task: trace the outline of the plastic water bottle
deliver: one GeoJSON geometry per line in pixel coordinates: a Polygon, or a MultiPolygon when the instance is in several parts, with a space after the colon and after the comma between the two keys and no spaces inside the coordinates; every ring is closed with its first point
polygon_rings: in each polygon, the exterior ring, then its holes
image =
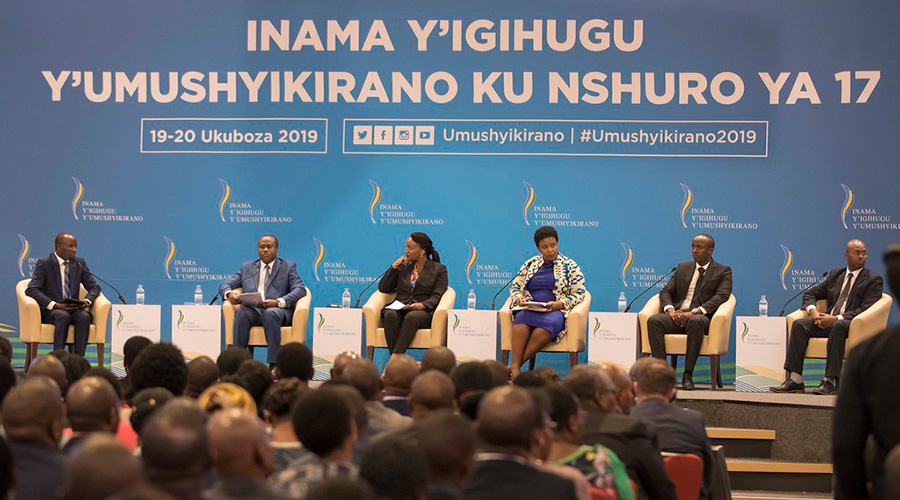
{"type": "Polygon", "coordinates": [[[476,309],[476,295],[473,288],[470,288],[470,290],[467,296],[467,308],[468,310],[472,310],[476,309]]]}
{"type": "Polygon", "coordinates": [[[349,308],[351,303],[351,295],[349,289],[350,288],[345,288],[342,295],[341,307],[344,308],[349,308]]]}
{"type": "Polygon", "coordinates": [[[136,291],[136,296],[135,303],[138,305],[144,305],[145,301],[145,291],[142,285],[143,284],[139,284],[136,291]]]}
{"type": "Polygon", "coordinates": [[[203,303],[203,294],[202,289],[200,285],[197,285],[197,286],[194,293],[194,301],[195,305],[202,305],[203,303]]]}
{"type": "Polygon", "coordinates": [[[627,305],[627,302],[624,291],[621,291],[618,300],[618,312],[620,313],[624,313],[626,309],[627,305]]]}
{"type": "Polygon", "coordinates": [[[762,295],[760,300],[759,303],[759,316],[762,317],[766,317],[768,312],[768,303],[765,295],[762,295]]]}

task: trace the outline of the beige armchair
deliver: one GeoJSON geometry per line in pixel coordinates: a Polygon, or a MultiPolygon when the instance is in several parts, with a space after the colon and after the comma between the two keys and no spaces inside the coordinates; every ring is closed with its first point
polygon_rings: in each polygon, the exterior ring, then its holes
{"type": "MultiPolygon", "coordinates": [[[[311,303],[311,291],[306,287],[306,294],[297,301],[292,318],[291,326],[282,326],[281,331],[281,341],[282,345],[292,342],[306,342],[309,311],[311,303]]],[[[232,346],[234,342],[233,330],[236,311],[241,305],[234,306],[230,301],[223,299],[222,311],[225,325],[225,342],[228,347],[232,346]]],[[[251,327],[248,346],[267,346],[263,326],[251,327]]],[[[242,287],[231,290],[237,293],[242,293],[242,287]]]]}
{"type": "MultiPolygon", "coordinates": [[[[41,323],[41,312],[38,302],[24,293],[31,279],[25,279],[18,282],[16,286],[16,292],[19,314],[20,340],[26,344],[26,353],[25,366],[26,372],[31,363],[37,356],[37,348],[39,343],[53,343],[54,325],[41,323]]],[[[101,293],[92,304],[90,310],[93,317],[87,342],[89,344],[96,344],[97,348],[98,366],[104,366],[104,352],[106,340],[107,324],[111,304],[107,298],[101,293]]],[[[69,326],[66,343],[74,343],[74,326],[69,326]]],[[[87,294],[87,290],[81,284],[78,298],[83,299],[87,294]]]]}
{"type": "MultiPolygon", "coordinates": [[[[863,341],[883,331],[886,327],[892,303],[892,297],[883,293],[881,298],[869,308],[856,316],[851,320],[848,338],[846,342],[845,357],[849,355],[851,349],[863,341]]],[[[827,358],[827,338],[810,338],[805,357],[810,358],[827,358]]],[[[789,336],[794,321],[809,317],[803,309],[798,309],[787,316],[787,327],[789,336]]],[[[820,312],[827,312],[827,300],[820,300],[815,304],[820,312]]]]}
{"type": "MultiPolygon", "coordinates": [[[[452,288],[448,287],[434,312],[430,329],[418,329],[409,348],[426,349],[437,346],[447,346],[447,323],[448,313],[454,306],[456,294],[452,288]]],[[[375,290],[363,307],[365,323],[367,353],[367,358],[372,360],[375,347],[388,348],[381,321],[381,312],[384,307],[394,301],[396,294],[386,294],[375,290]]]]}
{"type": "MultiPolygon", "coordinates": [[[[586,291],[583,300],[572,309],[566,319],[567,335],[558,343],[549,345],[541,350],[541,352],[569,352],[570,369],[577,364],[578,353],[584,351],[586,346],[586,334],[588,317],[591,301],[591,294],[586,291]]],[[[501,352],[502,361],[504,365],[508,364],[508,359],[511,348],[512,316],[510,309],[511,297],[506,300],[498,313],[500,320],[501,352]]],[[[536,356],[529,359],[529,368],[534,369],[536,356]]]]}
{"type": "MultiPolygon", "coordinates": [[[[736,302],[735,296],[731,295],[728,300],[718,308],[711,319],[708,334],[704,337],[699,354],[710,357],[710,377],[712,390],[723,387],[721,372],[721,356],[727,354],[730,340],[732,319],[736,302]]],[[[641,336],[642,353],[647,354],[651,352],[648,333],[648,321],[650,317],[661,312],[659,296],[658,294],[651,298],[638,314],[641,336]]],[[[673,367],[677,367],[678,356],[686,354],[687,335],[683,334],[665,334],[666,353],[671,356],[673,367]]]]}

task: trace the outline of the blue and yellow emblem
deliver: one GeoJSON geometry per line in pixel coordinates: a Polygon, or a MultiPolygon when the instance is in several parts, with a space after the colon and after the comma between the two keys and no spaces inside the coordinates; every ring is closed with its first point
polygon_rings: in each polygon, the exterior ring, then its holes
{"type": "Polygon", "coordinates": [[[373,189],[373,193],[372,198],[369,204],[369,209],[370,219],[373,224],[376,224],[376,220],[374,216],[375,209],[380,201],[382,197],[382,191],[378,184],[370,179],[370,183],[373,189]]]}
{"type": "Polygon", "coordinates": [[[624,252],[624,258],[622,266],[620,272],[623,286],[628,287],[626,279],[626,274],[632,265],[634,260],[634,256],[633,252],[627,244],[623,242],[621,242],[624,252]]]}
{"type": "Polygon", "coordinates": [[[83,198],[84,194],[84,189],[83,185],[80,180],[74,177],[71,177],[75,184],[75,193],[73,197],[71,207],[74,219],[78,220],[77,211],[77,207],[83,198]]]}
{"type": "Polygon", "coordinates": [[[224,215],[224,209],[227,205],[230,200],[232,195],[232,191],[229,184],[225,180],[219,179],[222,186],[222,193],[221,198],[218,204],[218,209],[220,216],[221,222],[226,222],[224,215]]]}
{"type": "Polygon", "coordinates": [[[533,206],[536,196],[535,190],[533,188],[529,183],[523,181],[525,189],[525,193],[526,197],[525,202],[523,208],[523,217],[525,221],[526,225],[530,225],[528,218],[528,210],[533,206]]]}
{"type": "Polygon", "coordinates": [[[166,255],[164,263],[164,267],[166,275],[168,279],[172,279],[170,272],[170,265],[174,259],[176,254],[176,246],[174,242],[169,238],[164,236],[166,243],[166,255]]]}
{"type": "Polygon", "coordinates": [[[683,227],[687,228],[686,220],[685,217],[693,202],[694,198],[692,191],[689,187],[682,183],[680,185],[683,191],[684,196],[680,211],[680,216],[683,227]]]}
{"type": "Polygon", "coordinates": [[[326,251],[324,246],[322,242],[317,238],[313,238],[316,249],[316,254],[313,265],[314,274],[316,281],[322,281],[318,273],[318,270],[325,257],[326,251]]]}

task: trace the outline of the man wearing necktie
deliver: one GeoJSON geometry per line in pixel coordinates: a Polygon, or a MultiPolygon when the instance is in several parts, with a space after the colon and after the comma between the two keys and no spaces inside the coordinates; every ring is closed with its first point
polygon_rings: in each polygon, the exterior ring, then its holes
{"type": "Polygon", "coordinates": [[[828,337],[825,377],[814,392],[821,395],[834,395],[836,391],[843,361],[846,343],[852,319],[876,303],[882,297],[883,283],[882,277],[864,267],[867,259],[866,246],[860,239],[853,239],[847,243],[845,255],[847,267],[832,269],[824,282],[804,292],[802,307],[808,313],[808,318],[797,320],[792,325],[786,359],[784,367],[790,376],[779,386],[769,388],[774,392],[782,393],[793,392],[803,393],[805,389],[802,379],[803,363],[810,337],[828,337]],[[817,312],[816,301],[825,299],[827,303],[826,313],[817,312]]]}
{"type": "Polygon", "coordinates": [[[272,235],[265,235],[259,238],[257,245],[259,259],[244,263],[239,270],[231,279],[220,286],[219,292],[234,305],[241,304],[237,294],[231,291],[236,288],[242,288],[244,293],[260,292],[263,299],[254,306],[244,306],[237,309],[234,321],[234,346],[244,348],[248,348],[250,329],[254,326],[263,326],[268,348],[267,353],[267,361],[271,364],[275,363],[281,343],[281,326],[290,326],[296,302],[306,294],[306,289],[298,275],[297,267],[294,262],[278,258],[279,245],[276,237],[272,235]]]}
{"type": "Polygon", "coordinates": [[[653,358],[666,359],[665,334],[687,334],[684,374],[681,387],[686,390],[694,390],[692,375],[702,344],[704,336],[708,334],[711,318],[718,308],[729,299],[732,291],[732,272],[730,267],[717,262],[711,258],[715,248],[715,240],[710,234],[701,233],[692,238],[691,251],[693,260],[678,264],[675,273],[658,295],[663,312],[648,318],[648,335],[653,358]]]}
{"type": "Polygon", "coordinates": [[[69,233],[59,233],[55,239],[55,251],[47,257],[38,260],[31,280],[25,291],[26,295],[36,300],[40,306],[42,323],[54,325],[54,350],[64,349],[66,343],[69,326],[74,326],[74,352],[84,356],[89,335],[92,316],[88,310],[99,295],[101,290],[88,269],[84,260],[76,257],[77,239],[69,233]],[[87,291],[86,298],[79,300],[81,284],[87,291]]]}

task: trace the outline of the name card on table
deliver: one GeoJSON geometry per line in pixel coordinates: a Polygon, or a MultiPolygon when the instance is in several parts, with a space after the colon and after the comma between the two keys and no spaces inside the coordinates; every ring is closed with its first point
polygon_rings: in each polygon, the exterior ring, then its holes
{"type": "Polygon", "coordinates": [[[203,355],[216,359],[221,351],[221,305],[172,305],[172,342],[181,349],[186,358],[193,359],[203,355]]]}
{"type": "Polygon", "coordinates": [[[315,356],[333,360],[336,355],[346,351],[361,352],[362,338],[362,308],[336,308],[318,307],[313,309],[313,349],[315,356]]]}
{"type": "Polygon", "coordinates": [[[589,312],[587,331],[588,355],[588,361],[610,361],[622,365],[627,371],[637,358],[639,336],[637,313],[601,312],[589,312]]]}
{"type": "Polygon", "coordinates": [[[111,324],[111,346],[112,356],[111,365],[116,366],[120,365],[124,355],[123,350],[125,342],[134,336],[142,336],[159,343],[161,336],[161,305],[124,305],[116,304],[112,306],[111,324]]]}
{"type": "Polygon", "coordinates": [[[452,310],[448,312],[447,347],[456,355],[457,359],[495,360],[497,351],[497,312],[486,310],[452,310]]]}
{"type": "Polygon", "coordinates": [[[740,392],[769,392],[769,387],[781,384],[784,379],[784,366],[787,344],[786,317],[777,317],[737,316],[736,321],[736,374],[735,389],[740,392]]]}

